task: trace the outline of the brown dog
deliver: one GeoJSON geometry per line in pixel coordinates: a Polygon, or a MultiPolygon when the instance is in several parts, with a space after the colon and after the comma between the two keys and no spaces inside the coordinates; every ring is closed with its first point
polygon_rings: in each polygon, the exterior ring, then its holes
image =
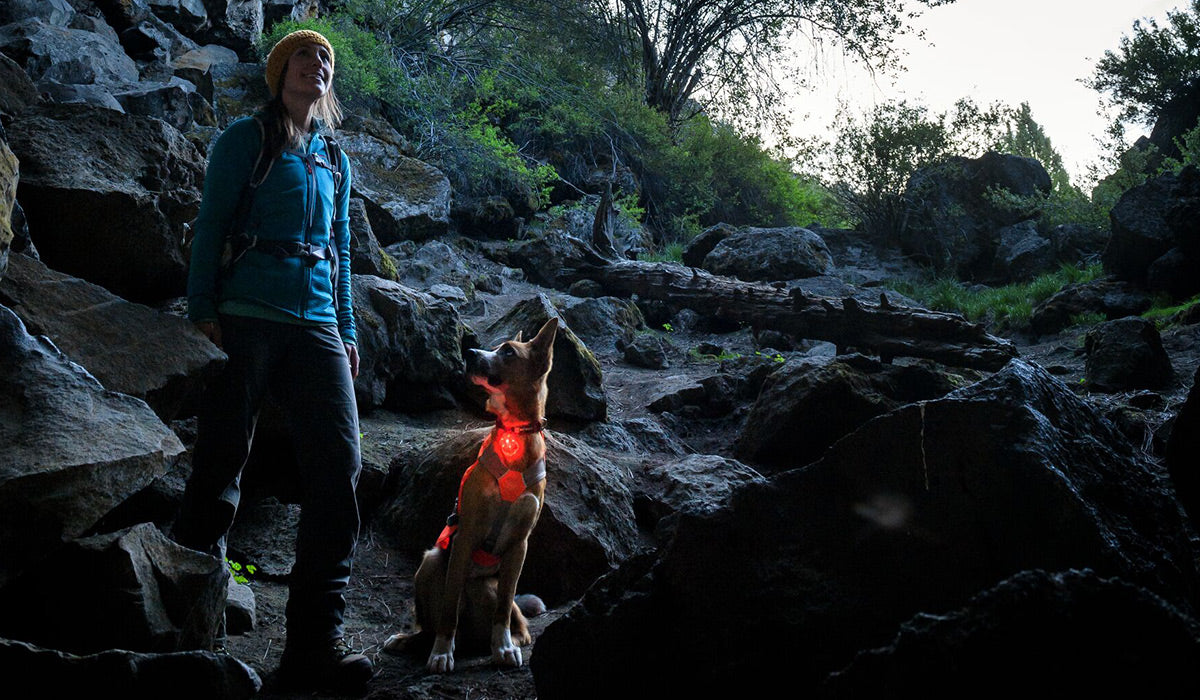
{"type": "Polygon", "coordinates": [[[514,667],[522,665],[521,647],[531,641],[526,619],[514,601],[517,582],[524,564],[529,538],[542,508],[545,485],[544,410],[547,392],[546,379],[552,365],[552,352],[558,321],[552,317],[530,342],[521,342],[521,334],[489,351],[471,350],[467,360],[467,376],[488,391],[487,410],[496,415],[496,425],[483,442],[477,461],[466,471],[460,485],[456,515],[438,538],[438,546],[427,551],[415,577],[415,617],[420,631],[415,635],[394,635],[384,645],[385,652],[405,650],[415,637],[437,630],[426,668],[434,672],[453,671],[456,634],[462,646],[489,646],[494,663],[514,667]]]}

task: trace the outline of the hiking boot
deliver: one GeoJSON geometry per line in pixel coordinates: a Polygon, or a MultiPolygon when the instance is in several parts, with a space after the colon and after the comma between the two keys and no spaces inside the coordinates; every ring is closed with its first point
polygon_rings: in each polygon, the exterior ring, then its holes
{"type": "Polygon", "coordinates": [[[288,686],[314,687],[321,690],[337,692],[350,692],[361,689],[374,674],[372,661],[364,654],[356,652],[340,637],[319,646],[299,648],[289,645],[284,651],[278,671],[281,682],[288,686]]]}

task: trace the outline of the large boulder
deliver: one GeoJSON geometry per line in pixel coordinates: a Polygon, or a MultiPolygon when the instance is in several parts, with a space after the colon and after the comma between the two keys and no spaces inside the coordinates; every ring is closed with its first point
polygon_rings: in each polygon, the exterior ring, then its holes
{"type": "Polygon", "coordinates": [[[31,109],[10,126],[10,144],[23,165],[19,193],[35,244],[43,260],[53,268],[97,284],[133,301],[152,302],[185,294],[187,265],[179,244],[185,224],[197,214],[205,164],[194,146],[173,127],[155,118],[123,115],[86,105],[52,105],[31,109]]]}
{"type": "Polygon", "coordinates": [[[689,454],[671,460],[643,459],[638,472],[639,478],[632,483],[636,498],[634,504],[641,522],[649,524],[658,522],[663,518],[674,513],[711,514],[726,506],[733,492],[739,487],[748,483],[765,483],[764,477],[754,469],[735,460],[717,455],[689,454]]]}
{"type": "Polygon", "coordinates": [[[354,381],[359,405],[363,410],[382,405],[406,412],[423,412],[455,405],[449,390],[462,384],[462,364],[461,347],[466,330],[452,304],[391,281],[371,276],[353,275],[353,292],[361,362],[359,377],[354,381]]]}
{"type": "Polygon", "coordinates": [[[1139,317],[1129,317],[1100,324],[1090,330],[1085,337],[1086,364],[1085,377],[1090,390],[1111,392],[1135,389],[1160,389],[1166,387],[1174,377],[1171,361],[1165,350],[1159,333],[1153,322],[1139,317]]]}
{"type": "Polygon", "coordinates": [[[186,319],[118,298],[100,287],[54,271],[34,259],[21,255],[12,257],[8,274],[0,282],[0,300],[18,315],[31,333],[46,335],[75,362],[83,366],[108,389],[144,399],[165,422],[173,419],[184,405],[224,364],[226,356],[186,319]]]}
{"type": "Polygon", "coordinates": [[[475,293],[474,279],[476,274],[469,264],[457,250],[441,240],[430,240],[422,243],[408,241],[388,246],[385,252],[392,256],[399,281],[411,287],[427,291],[438,285],[446,285],[458,288],[466,299],[473,298],[475,293]]]}
{"type": "Polygon", "coordinates": [[[1039,232],[1035,220],[1027,220],[1016,224],[999,229],[996,233],[997,247],[993,265],[993,279],[1005,282],[1027,282],[1054,269],[1056,261],[1053,242],[1039,232]]]}
{"type": "Polygon", "coordinates": [[[884,364],[860,355],[804,358],[786,363],[768,375],[735,444],[735,453],[740,459],[773,471],[795,468],[817,461],[829,446],[870,419],[908,403],[938,398],[954,390],[964,379],[925,364],[901,366],[884,364]]]}
{"type": "Polygon", "coordinates": [[[381,247],[371,228],[364,201],[359,198],[351,198],[349,207],[350,223],[351,273],[361,275],[370,275],[397,282],[398,272],[394,260],[381,247]]]}
{"type": "Polygon", "coordinates": [[[1198,368],[1186,399],[1177,412],[1165,450],[1165,460],[1180,501],[1191,520],[1193,528],[1200,530],[1200,368],[1198,368]]]}
{"type": "Polygon", "coordinates": [[[1149,295],[1127,282],[1107,277],[1087,282],[1068,285],[1033,308],[1030,320],[1031,332],[1040,335],[1056,333],[1074,324],[1080,318],[1099,314],[1110,320],[1140,314],[1150,308],[1152,301],[1149,295]]]}
{"type": "Polygon", "coordinates": [[[570,328],[592,348],[598,352],[610,350],[623,340],[631,340],[638,332],[646,329],[645,319],[636,304],[630,300],[614,297],[584,298],[569,298],[560,303],[559,307],[570,328]]]}
{"type": "Polygon", "coordinates": [[[963,279],[990,280],[996,255],[999,230],[1030,218],[1033,212],[1000,205],[990,193],[1002,189],[1014,195],[1032,197],[1049,194],[1052,183],[1043,165],[1031,158],[989,152],[976,159],[955,156],[914,173],[907,184],[904,195],[908,213],[906,226],[899,234],[901,247],[904,253],[940,270],[954,274],[963,279]]]}
{"type": "Polygon", "coordinates": [[[520,331],[526,340],[534,337],[543,324],[552,317],[558,317],[559,323],[553,350],[553,366],[547,379],[548,393],[545,415],[550,418],[565,418],[589,421],[604,420],[607,414],[607,399],[604,392],[602,370],[595,356],[569,326],[558,310],[545,295],[540,294],[516,305],[487,329],[486,334],[491,340],[490,347],[512,338],[520,331]]]}
{"type": "Polygon", "coordinates": [[[0,7],[0,25],[13,23],[32,18],[40,19],[51,25],[63,27],[68,26],[75,15],[75,10],[67,0],[9,0],[0,7]]]}
{"type": "Polygon", "coordinates": [[[183,79],[195,85],[199,94],[211,103],[215,97],[215,89],[214,68],[218,66],[235,66],[238,62],[238,56],[233,50],[217,45],[205,45],[175,58],[171,65],[173,75],[183,79]]]}
{"type": "Polygon", "coordinates": [[[29,106],[37,103],[40,98],[38,91],[22,67],[4,54],[0,52],[0,115],[14,117],[22,112],[29,106]]]}
{"type": "Polygon", "coordinates": [[[873,697],[954,696],[968,688],[986,688],[986,693],[997,696],[1020,695],[1035,687],[1044,693],[1089,696],[1135,696],[1182,697],[1200,694],[1200,679],[1189,670],[1200,664],[1200,644],[1195,637],[1194,622],[1177,607],[1147,591],[1117,579],[1105,579],[1085,570],[1056,573],[1033,571],[1020,573],[972,599],[965,607],[946,615],[919,615],[904,624],[890,645],[860,654],[850,666],[830,677],[826,685],[827,697],[873,697]]]}
{"type": "Polygon", "coordinates": [[[583,601],[541,633],[531,661],[539,698],[599,696],[623,686],[628,677],[660,680],[678,694],[754,693],[784,682],[798,694],[810,693],[827,674],[846,665],[858,650],[886,645],[900,624],[922,611],[937,615],[963,607],[972,596],[1021,571],[1038,568],[1053,571],[1088,567],[1105,577],[1117,576],[1169,600],[1191,601],[1198,584],[1192,550],[1175,500],[1146,457],[1064,385],[1037,367],[1014,359],[1001,373],[939,399],[908,405],[872,420],[831,447],[819,462],[737,489],[728,507],[708,516],[681,514],[673,540],[659,551],[657,562],[635,559],[593,587],[583,601]],[[627,639],[656,639],[653,645],[629,645],[627,639]]]}
{"type": "Polygon", "coordinates": [[[31,337],[13,311],[0,306],[0,445],[0,544],[0,585],[69,539],[79,537],[126,498],[145,487],[168,470],[185,448],[143,401],[104,389],[91,375],[70,360],[45,339],[31,337]]]}
{"type": "MultiPolygon", "coordinates": [[[[638,544],[633,505],[626,470],[572,436],[547,431],[547,479],[545,504],[529,543],[529,549],[520,582],[520,590],[536,593],[552,605],[581,596],[590,584],[633,553],[638,544]]],[[[389,482],[394,492],[382,509],[384,519],[405,545],[418,552],[432,545],[453,509],[463,471],[475,460],[488,428],[460,431],[450,431],[433,449],[398,452],[391,466],[389,482]]]]}
{"type": "Polygon", "coordinates": [[[103,651],[92,655],[78,656],[21,642],[0,639],[0,672],[15,685],[27,683],[45,697],[88,697],[96,694],[98,688],[120,688],[122,694],[132,698],[175,698],[179,700],[208,700],[215,697],[230,700],[247,700],[255,696],[262,687],[262,681],[254,670],[231,655],[202,651],[150,654],[119,650],[103,651]]]}
{"type": "Polygon", "coordinates": [[[115,648],[146,652],[168,652],[209,649],[216,634],[225,603],[228,572],[223,560],[173,543],[149,522],[116,532],[75,540],[33,569],[14,580],[0,592],[0,635],[82,655],[115,648]]]}
{"type": "Polygon", "coordinates": [[[140,76],[137,64],[125,52],[122,46],[110,36],[102,33],[53,25],[35,18],[0,26],[0,50],[23,67],[34,82],[46,79],[65,84],[94,84],[107,87],[115,87],[138,82],[140,76]]]}
{"type": "Polygon", "coordinates": [[[721,242],[738,231],[737,227],[723,223],[719,223],[705,230],[691,239],[683,249],[681,257],[684,264],[691,267],[703,267],[705,257],[721,242]]]}
{"type": "Polygon", "coordinates": [[[777,228],[762,228],[746,227],[721,240],[704,258],[703,267],[711,272],[750,281],[772,281],[811,277],[824,274],[832,265],[830,254],[823,240],[811,230],[797,227],[777,228]]]}
{"type": "Polygon", "coordinates": [[[191,34],[203,28],[209,23],[208,13],[203,0],[144,0],[156,16],[167,22],[184,34],[191,34]]]}
{"type": "Polygon", "coordinates": [[[262,0],[203,0],[209,21],[209,27],[196,34],[195,38],[203,43],[219,44],[235,50],[243,61],[254,61],[257,57],[255,53],[256,43],[264,29],[264,12],[262,0]]]}
{"type": "Polygon", "coordinates": [[[1200,290],[1200,234],[1192,221],[1185,221],[1172,210],[1179,205],[1185,209],[1189,190],[1200,188],[1191,184],[1196,175],[1190,173],[1186,180],[1169,173],[1152,179],[1125,192],[1111,210],[1110,215],[1112,233],[1103,255],[1104,267],[1118,278],[1146,286],[1153,291],[1163,291],[1181,298],[1200,290]]]}
{"type": "Polygon", "coordinates": [[[339,143],[352,158],[353,168],[352,185],[355,195],[364,199],[372,228],[381,243],[385,246],[402,240],[423,240],[446,233],[449,226],[451,191],[449,180],[438,168],[402,154],[402,138],[392,130],[372,124],[360,124],[364,131],[355,131],[346,126],[339,135],[339,143]]]}
{"type": "Polygon", "coordinates": [[[196,86],[190,82],[172,75],[166,82],[141,82],[125,90],[115,92],[114,97],[122,106],[126,113],[154,117],[162,120],[181,131],[187,131],[194,123],[209,126],[215,126],[215,117],[209,104],[197,91],[196,86]]]}

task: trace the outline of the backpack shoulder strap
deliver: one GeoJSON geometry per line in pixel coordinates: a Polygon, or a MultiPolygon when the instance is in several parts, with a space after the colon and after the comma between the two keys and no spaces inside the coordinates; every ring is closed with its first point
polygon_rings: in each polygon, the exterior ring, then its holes
{"type": "Polygon", "coordinates": [[[265,126],[260,116],[256,115],[253,118],[259,130],[260,140],[260,148],[248,182],[248,187],[252,190],[260,186],[269,174],[274,160],[266,156],[267,143],[265,130],[265,126]]]}
{"type": "Polygon", "coordinates": [[[326,154],[330,162],[335,184],[335,192],[340,188],[343,181],[342,164],[342,150],[336,139],[327,133],[321,133],[326,145],[326,154]]]}

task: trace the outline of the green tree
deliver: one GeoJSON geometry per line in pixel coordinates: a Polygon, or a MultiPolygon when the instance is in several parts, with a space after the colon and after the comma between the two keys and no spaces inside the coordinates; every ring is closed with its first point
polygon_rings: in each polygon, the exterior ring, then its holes
{"type": "Polygon", "coordinates": [[[1039,161],[1050,175],[1055,192],[1079,192],[1071,183],[1069,174],[1065,168],[1061,154],[1057,151],[1041,125],[1033,118],[1031,108],[1027,102],[1022,102],[1018,109],[1009,111],[1004,134],[997,147],[1001,152],[1033,158],[1039,161]]]}
{"type": "Polygon", "coordinates": [[[1179,99],[1195,98],[1200,85],[1200,0],[1191,0],[1189,7],[1168,11],[1166,25],[1160,26],[1154,18],[1134,21],[1131,34],[1123,36],[1117,49],[1107,51],[1097,64],[1093,77],[1084,82],[1090,87],[1108,95],[1120,110],[1118,119],[1127,122],[1153,123],[1172,102],[1179,99]]]}
{"type": "MultiPolygon", "coordinates": [[[[890,44],[896,36],[909,30],[905,22],[916,15],[903,0],[644,0],[598,1],[597,14],[603,14],[637,45],[646,103],[668,115],[673,123],[679,123],[704,108],[693,101],[700,92],[735,113],[772,106],[778,91],[771,69],[777,58],[793,53],[801,35],[834,42],[870,66],[883,69],[894,67],[897,57],[890,44]]],[[[954,0],[915,0],[915,4],[931,6],[946,4],[954,0]]]]}

